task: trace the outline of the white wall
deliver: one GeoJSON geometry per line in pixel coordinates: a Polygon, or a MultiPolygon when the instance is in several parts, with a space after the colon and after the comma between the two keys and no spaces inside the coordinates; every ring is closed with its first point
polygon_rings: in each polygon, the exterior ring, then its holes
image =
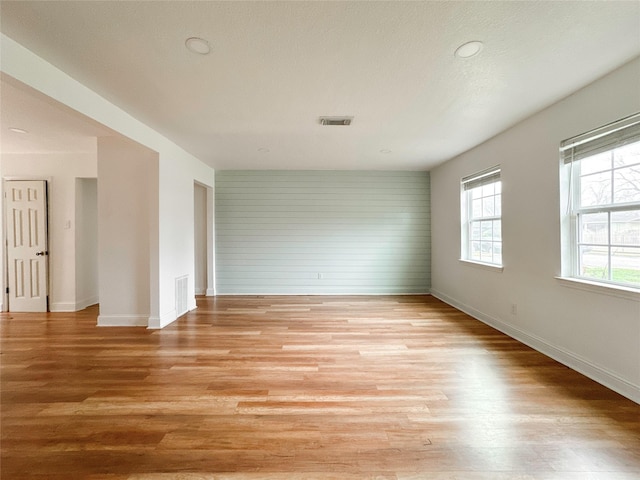
{"type": "Polygon", "coordinates": [[[98,231],[99,259],[98,263],[99,279],[100,314],[98,318],[98,325],[148,325],[150,313],[150,252],[151,236],[158,233],[149,228],[150,218],[156,208],[157,200],[154,196],[153,184],[157,183],[158,173],[157,153],[127,140],[114,137],[105,137],[98,140],[98,173],[100,184],[98,195],[98,208],[99,216],[98,231]]]}
{"type": "Polygon", "coordinates": [[[559,145],[562,140],[640,111],[640,60],[636,60],[479,146],[432,170],[432,230],[433,254],[432,293],[438,297],[559,360],[640,403],[640,294],[620,297],[597,291],[572,288],[554,277],[560,275],[560,226],[559,145]],[[460,178],[496,164],[502,164],[503,200],[503,249],[504,271],[499,273],[460,262],[460,178]],[[511,314],[511,304],[517,304],[517,314],[511,314]]]}
{"type": "Polygon", "coordinates": [[[75,237],[76,247],[76,310],[95,304],[99,302],[98,258],[98,231],[97,178],[76,178],[76,206],[75,217],[76,233],[75,237]]]}
{"type": "MultiPolygon", "coordinates": [[[[2,72],[61,103],[158,153],[158,181],[149,187],[149,194],[153,198],[148,219],[150,231],[154,232],[149,240],[149,328],[160,328],[175,320],[175,278],[186,274],[190,276],[189,306],[195,308],[194,289],[194,261],[193,188],[194,180],[209,187],[213,187],[214,173],[212,169],[155,131],[44,60],[2,33],[2,62],[0,66],[2,72]]],[[[100,284],[101,303],[104,288],[117,290],[117,285],[106,285],[100,284]]],[[[214,257],[211,246],[208,270],[212,269],[214,257]]],[[[209,218],[211,225],[213,230],[213,219],[209,218]]]]}
{"type": "MultiPolygon", "coordinates": [[[[185,275],[189,277],[188,298],[188,310],[196,308],[194,282],[195,271],[194,260],[194,181],[206,186],[213,188],[214,176],[213,170],[201,162],[188,158],[175,157],[171,152],[166,153],[160,152],[160,177],[158,186],[159,208],[158,226],[159,234],[158,252],[159,264],[158,286],[159,298],[157,303],[159,308],[157,317],[152,311],[149,328],[161,328],[176,319],[175,298],[175,279],[185,275]]],[[[213,245],[211,245],[207,262],[212,266],[214,261],[213,245]]],[[[209,209],[209,215],[213,217],[213,210],[209,209]]],[[[214,218],[210,218],[211,226],[214,218]]],[[[212,285],[207,289],[213,289],[212,285]]]]}
{"type": "Polygon", "coordinates": [[[5,229],[4,194],[5,194],[4,183],[1,179],[3,167],[2,155],[0,155],[0,234],[2,237],[0,241],[0,312],[3,312],[7,310],[6,302],[8,301],[8,296],[4,293],[6,288],[5,285],[6,280],[5,277],[5,254],[4,245],[6,240],[5,233],[5,229]]]}
{"type": "Polygon", "coordinates": [[[430,245],[429,172],[315,171],[223,171],[216,174],[216,236],[217,262],[216,281],[219,294],[382,294],[425,293],[429,291],[430,267],[430,245]]]}
{"type": "Polygon", "coordinates": [[[194,274],[195,292],[196,295],[205,295],[207,288],[207,191],[205,187],[195,184],[194,187],[194,228],[195,258],[195,270],[194,274]]]}
{"type": "Polygon", "coordinates": [[[96,151],[89,153],[58,153],[2,154],[2,178],[43,179],[48,180],[49,196],[49,270],[50,283],[49,298],[51,311],[74,311],[82,307],[76,295],[76,237],[77,231],[75,206],[76,202],[76,177],[95,177],[97,173],[96,151]]]}

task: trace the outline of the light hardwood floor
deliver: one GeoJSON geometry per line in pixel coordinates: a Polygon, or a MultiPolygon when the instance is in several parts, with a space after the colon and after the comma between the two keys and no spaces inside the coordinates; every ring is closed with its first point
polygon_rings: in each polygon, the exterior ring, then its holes
{"type": "Polygon", "coordinates": [[[138,328],[96,328],[96,306],[75,314],[1,314],[2,354],[1,479],[304,479],[563,479],[631,480],[640,478],[640,406],[429,296],[385,297],[295,297],[199,297],[199,308],[159,332],[138,328]]]}

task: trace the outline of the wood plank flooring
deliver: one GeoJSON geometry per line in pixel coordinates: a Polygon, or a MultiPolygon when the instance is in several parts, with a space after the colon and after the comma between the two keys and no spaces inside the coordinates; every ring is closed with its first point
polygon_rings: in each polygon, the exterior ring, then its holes
{"type": "Polygon", "coordinates": [[[1,479],[184,479],[357,479],[434,480],[577,479],[631,480],[640,478],[640,405],[626,399],[429,296],[385,297],[199,297],[199,308],[159,332],[138,328],[96,328],[97,307],[73,314],[0,314],[2,341],[1,479]]]}

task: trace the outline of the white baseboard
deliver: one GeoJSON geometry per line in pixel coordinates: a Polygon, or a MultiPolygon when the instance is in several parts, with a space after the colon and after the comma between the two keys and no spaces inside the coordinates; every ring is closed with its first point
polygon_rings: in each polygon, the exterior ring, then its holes
{"type": "Polygon", "coordinates": [[[254,292],[248,293],[245,292],[241,293],[216,293],[215,296],[415,296],[430,295],[430,291],[426,291],[424,292],[313,292],[299,293],[301,292],[293,293],[275,293],[271,292],[265,293],[254,292]]]}
{"type": "Polygon", "coordinates": [[[206,291],[206,289],[204,288],[195,288],[194,290],[194,294],[197,295],[205,295],[206,291]]]}
{"type": "Polygon", "coordinates": [[[50,312],[76,312],[76,302],[56,302],[54,303],[50,303],[49,308],[50,312]]]}
{"type": "MultiPolygon", "coordinates": [[[[164,314],[159,317],[149,317],[148,329],[161,329],[167,326],[172,323],[179,318],[176,314],[176,310],[173,310],[164,314]]],[[[195,297],[193,300],[193,304],[190,303],[189,307],[189,311],[197,309],[197,305],[195,305],[195,297]]]]}
{"type": "Polygon", "coordinates": [[[211,288],[207,288],[205,294],[207,296],[216,296],[215,289],[211,288]]]}
{"type": "Polygon", "coordinates": [[[142,326],[146,327],[150,320],[148,316],[144,315],[99,315],[98,318],[97,325],[107,327],[131,327],[133,326],[138,327],[142,326]]]}
{"type": "Polygon", "coordinates": [[[49,310],[52,312],[75,312],[83,309],[91,305],[94,305],[98,303],[98,296],[90,297],[90,298],[79,301],[73,302],[54,302],[49,305],[49,310]]]}
{"type": "Polygon", "coordinates": [[[197,308],[196,300],[195,297],[191,297],[188,302],[188,311],[192,311],[197,308]]]}
{"type": "Polygon", "coordinates": [[[172,310],[158,317],[149,317],[149,321],[147,327],[150,329],[161,329],[175,321],[177,319],[175,310],[172,310]]]}
{"type": "Polygon", "coordinates": [[[163,327],[160,327],[161,321],[160,317],[150,316],[148,322],[147,328],[150,329],[159,329],[163,327]]]}
{"type": "Polygon", "coordinates": [[[582,374],[612,390],[640,404],[640,386],[634,384],[603,367],[596,365],[584,358],[559,346],[554,345],[535,335],[531,334],[477,310],[470,306],[458,301],[439,291],[432,289],[431,294],[446,303],[532,348],[582,374]]]}

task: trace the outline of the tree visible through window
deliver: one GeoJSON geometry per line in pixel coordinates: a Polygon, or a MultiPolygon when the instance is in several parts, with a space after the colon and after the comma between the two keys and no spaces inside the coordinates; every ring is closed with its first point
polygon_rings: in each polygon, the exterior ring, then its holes
{"type": "Polygon", "coordinates": [[[565,168],[569,169],[568,175],[571,195],[570,208],[570,231],[564,233],[571,237],[573,259],[571,276],[597,281],[607,282],[640,288],[640,114],[593,132],[564,142],[562,150],[565,168]]]}

